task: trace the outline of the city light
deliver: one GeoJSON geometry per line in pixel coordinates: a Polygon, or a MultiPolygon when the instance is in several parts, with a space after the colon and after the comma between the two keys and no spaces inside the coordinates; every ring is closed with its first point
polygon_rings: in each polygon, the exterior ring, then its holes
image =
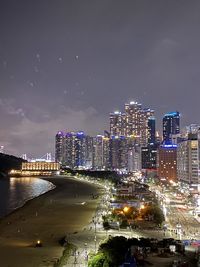
{"type": "Polygon", "coordinates": [[[1,1],[0,15],[1,19],[0,64],[0,114],[1,118],[0,139],[0,248],[0,266],[18,266],[22,267],[43,266],[93,267],[98,266],[189,266],[192,262],[200,267],[200,92],[199,30],[200,26],[200,1],[37,1],[1,1]]]}
{"type": "Polygon", "coordinates": [[[129,206],[128,208],[127,206],[123,208],[123,212],[126,213],[129,211],[129,206]]]}

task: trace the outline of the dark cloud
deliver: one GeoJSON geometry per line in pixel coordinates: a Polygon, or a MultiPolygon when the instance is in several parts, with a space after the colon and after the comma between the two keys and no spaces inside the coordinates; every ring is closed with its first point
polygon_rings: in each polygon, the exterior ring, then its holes
{"type": "MultiPolygon", "coordinates": [[[[97,114],[97,112],[94,108],[90,107],[85,110],[76,111],[69,108],[63,107],[60,115],[55,118],[49,116],[45,121],[41,119],[37,121],[23,117],[19,124],[15,126],[15,130],[10,134],[10,138],[12,146],[11,151],[14,153],[18,150],[29,154],[29,156],[41,156],[49,151],[53,149],[55,133],[59,130],[68,131],[75,131],[82,130],[95,134],[94,128],[100,132],[105,126],[105,119],[101,117],[101,114],[97,114]]],[[[40,116],[47,113],[40,110],[39,115],[40,116]]]]}
{"type": "Polygon", "coordinates": [[[108,118],[109,112],[115,109],[122,109],[125,102],[135,100],[155,109],[157,118],[160,123],[163,112],[174,110],[179,110],[182,114],[182,124],[199,123],[200,73],[200,36],[199,32],[200,22],[200,2],[196,0],[166,0],[129,0],[125,1],[117,0],[68,0],[43,0],[39,1],[29,0],[1,0],[0,5],[0,114],[1,121],[0,143],[4,144],[7,151],[16,154],[26,153],[35,156],[54,151],[54,136],[56,131],[61,129],[76,130],[86,130],[90,134],[101,133],[108,125],[108,118]]]}

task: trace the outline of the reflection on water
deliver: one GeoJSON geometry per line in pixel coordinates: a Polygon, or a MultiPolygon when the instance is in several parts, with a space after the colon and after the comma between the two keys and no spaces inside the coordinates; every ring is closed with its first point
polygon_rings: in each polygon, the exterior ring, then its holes
{"type": "Polygon", "coordinates": [[[4,216],[11,212],[17,208],[23,205],[26,201],[38,196],[50,190],[54,187],[54,185],[48,181],[33,177],[24,177],[22,178],[12,178],[0,180],[0,217],[4,216]]]}

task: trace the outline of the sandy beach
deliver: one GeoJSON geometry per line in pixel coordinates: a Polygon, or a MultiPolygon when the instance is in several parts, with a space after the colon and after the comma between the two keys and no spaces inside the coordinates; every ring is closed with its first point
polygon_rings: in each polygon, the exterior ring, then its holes
{"type": "Polygon", "coordinates": [[[58,242],[59,239],[66,235],[81,231],[91,220],[96,208],[98,200],[92,199],[91,194],[98,192],[98,187],[87,182],[80,181],[65,177],[54,177],[46,179],[56,185],[55,189],[28,202],[22,207],[0,221],[0,267],[38,267],[53,266],[53,263],[61,256],[63,249],[58,242]],[[43,247],[39,248],[35,248],[34,244],[39,239],[43,242],[43,247]]]}

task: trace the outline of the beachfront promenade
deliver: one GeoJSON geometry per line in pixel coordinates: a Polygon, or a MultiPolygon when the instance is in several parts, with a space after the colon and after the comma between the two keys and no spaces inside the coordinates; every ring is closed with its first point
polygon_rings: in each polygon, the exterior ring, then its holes
{"type": "Polygon", "coordinates": [[[55,189],[41,196],[30,201],[23,207],[1,220],[0,225],[0,250],[1,266],[6,267],[51,267],[59,259],[64,249],[59,245],[59,241],[63,236],[74,235],[73,240],[77,239],[73,233],[80,233],[89,223],[94,215],[97,206],[98,200],[91,197],[92,194],[97,194],[98,190],[96,185],[64,177],[56,177],[54,178],[48,178],[48,180],[56,185],[55,189]],[[44,245],[40,248],[35,248],[36,240],[40,240],[44,245]]]}

